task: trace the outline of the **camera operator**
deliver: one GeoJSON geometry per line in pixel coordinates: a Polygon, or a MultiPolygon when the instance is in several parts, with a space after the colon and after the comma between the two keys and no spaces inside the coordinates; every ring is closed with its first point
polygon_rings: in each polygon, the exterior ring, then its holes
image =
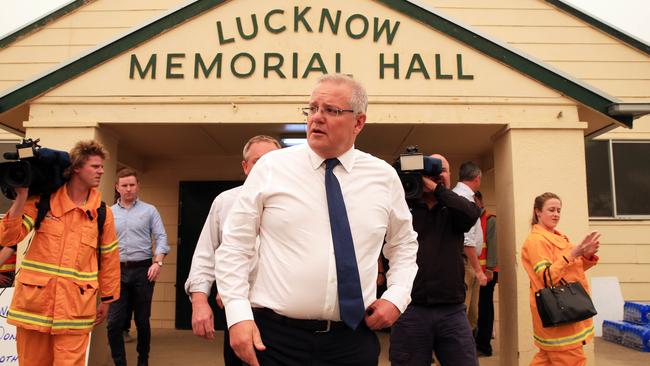
{"type": "Polygon", "coordinates": [[[479,217],[481,212],[477,206],[447,188],[450,184],[450,173],[448,161],[441,155],[435,154],[430,157],[440,159],[442,163],[442,172],[436,177],[423,176],[424,190],[422,197],[409,203],[413,217],[413,226],[418,235],[419,248],[417,255],[418,270],[411,293],[412,301],[405,311],[392,328],[390,343],[390,360],[393,365],[426,365],[431,364],[432,349],[442,365],[454,365],[467,366],[478,365],[475,343],[465,312],[464,258],[463,260],[464,233],[469,230],[479,217]]]}
{"type": "Polygon", "coordinates": [[[120,293],[120,278],[119,255],[112,213],[101,204],[101,195],[97,188],[104,170],[103,162],[107,154],[103,146],[95,141],[83,141],[76,144],[70,154],[71,165],[67,171],[67,182],[51,194],[28,196],[28,188],[15,187],[16,199],[0,224],[0,244],[4,246],[15,245],[27,236],[32,229],[36,231],[27,250],[16,279],[16,289],[7,315],[8,323],[17,327],[16,340],[18,357],[21,366],[60,365],[84,366],[90,330],[106,318],[110,302],[116,301],[120,293]],[[44,213],[42,221],[38,220],[39,212],[44,213]],[[101,299],[101,304],[97,307],[97,296],[101,299]],[[99,224],[103,221],[101,234],[99,224]]]}

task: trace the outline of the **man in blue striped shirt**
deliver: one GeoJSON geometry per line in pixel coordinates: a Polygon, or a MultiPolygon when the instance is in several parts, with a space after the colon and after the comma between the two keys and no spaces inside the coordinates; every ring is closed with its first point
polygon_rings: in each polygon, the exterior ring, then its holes
{"type": "Polygon", "coordinates": [[[166,233],[160,215],[155,207],[138,199],[139,183],[136,171],[126,168],[117,173],[116,189],[120,196],[116,204],[111,207],[114,215],[119,244],[121,275],[121,298],[110,307],[107,329],[112,356],[116,366],[126,365],[126,356],[122,331],[126,320],[133,308],[137,332],[138,366],[147,365],[150,346],[150,321],[151,307],[154,285],[161,272],[164,257],[169,251],[166,233]],[[155,242],[155,253],[152,247],[155,242]]]}

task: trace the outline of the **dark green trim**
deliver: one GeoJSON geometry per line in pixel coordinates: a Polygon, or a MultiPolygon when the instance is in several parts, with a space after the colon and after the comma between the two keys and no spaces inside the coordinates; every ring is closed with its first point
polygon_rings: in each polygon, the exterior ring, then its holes
{"type": "Polygon", "coordinates": [[[609,116],[607,107],[618,102],[615,98],[597,92],[569,77],[552,70],[545,65],[532,60],[522,55],[508,47],[471,30],[463,27],[440,15],[434,13],[432,9],[427,9],[408,0],[376,0],[387,6],[427,25],[457,40],[462,42],[479,51],[525,74],[547,86],[581,103],[630,127],[632,126],[632,116],[609,116]]]}
{"type": "Polygon", "coordinates": [[[18,87],[4,95],[0,96],[0,114],[21,104],[30,99],[42,94],[55,87],[89,70],[106,61],[155,37],[159,34],[189,19],[226,1],[227,0],[198,0],[179,9],[174,12],[165,15],[120,38],[93,50],[84,56],[69,62],[45,75],[40,78],[18,87]]]}
{"type": "MultiPolygon", "coordinates": [[[[600,93],[567,76],[560,74],[546,66],[522,55],[508,47],[454,23],[430,9],[415,4],[408,0],[375,0],[380,3],[427,25],[525,74],[547,86],[593,109],[630,127],[632,126],[632,116],[612,116],[608,114],[608,107],[619,102],[614,98],[600,93]]],[[[106,61],[155,37],[159,34],[226,1],[227,0],[198,0],[163,16],[122,37],[93,50],[87,54],[65,64],[38,79],[19,86],[0,97],[0,113],[15,107],[89,70],[106,61]]]]}
{"type": "Polygon", "coordinates": [[[4,48],[15,41],[24,36],[46,25],[47,24],[56,20],[91,1],[92,0],[76,0],[55,10],[47,14],[31,23],[20,28],[9,34],[0,40],[0,49],[4,48]]]}
{"type": "MultiPolygon", "coordinates": [[[[591,25],[600,30],[649,55],[650,55],[650,45],[639,39],[605,22],[594,16],[590,15],[575,7],[561,0],[545,0],[545,1],[591,25]]],[[[616,8],[616,3],[612,2],[611,8],[616,8]]]]}

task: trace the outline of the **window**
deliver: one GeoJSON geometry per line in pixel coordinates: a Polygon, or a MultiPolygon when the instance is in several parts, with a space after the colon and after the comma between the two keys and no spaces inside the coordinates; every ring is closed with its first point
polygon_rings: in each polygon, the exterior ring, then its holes
{"type": "Polygon", "coordinates": [[[606,140],[604,141],[586,141],[587,180],[589,215],[594,218],[603,217],[625,218],[650,217],[650,164],[650,141],[618,141],[606,140]]]}

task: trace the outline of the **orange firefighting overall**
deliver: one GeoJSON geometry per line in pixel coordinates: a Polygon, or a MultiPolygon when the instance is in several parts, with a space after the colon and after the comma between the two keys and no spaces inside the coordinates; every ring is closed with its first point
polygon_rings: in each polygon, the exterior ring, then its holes
{"type": "MultiPolygon", "coordinates": [[[[69,197],[65,185],[51,195],[49,211],[36,232],[21,264],[21,268],[16,278],[15,292],[7,315],[8,323],[17,326],[17,349],[20,366],[44,365],[69,366],[84,365],[86,349],[97,311],[97,292],[104,303],[114,302],[120,296],[120,273],[118,245],[115,232],[113,215],[110,209],[106,209],[106,216],[101,243],[98,243],[97,210],[101,201],[101,195],[97,189],[91,189],[87,202],[78,208],[69,197]],[[102,271],[98,271],[98,244],[102,271]]],[[[36,202],[40,198],[32,197],[26,203],[22,217],[5,217],[0,223],[0,244],[5,246],[17,244],[32,230],[37,213],[36,202]]]]}
{"type": "Polygon", "coordinates": [[[576,322],[554,327],[544,328],[538,313],[534,293],[544,287],[543,274],[545,268],[549,266],[552,279],[556,285],[562,278],[568,282],[579,282],[589,294],[589,285],[584,272],[598,262],[598,257],[586,258],[582,256],[575,258],[570,254],[573,246],[565,235],[557,231],[553,233],[546,230],[539,225],[534,225],[522,249],[522,263],[530,279],[530,304],[533,321],[534,340],[536,345],[540,350],[532,360],[531,365],[563,365],[580,366],[586,364],[586,359],[583,352],[582,347],[594,334],[593,319],[576,322]]]}

